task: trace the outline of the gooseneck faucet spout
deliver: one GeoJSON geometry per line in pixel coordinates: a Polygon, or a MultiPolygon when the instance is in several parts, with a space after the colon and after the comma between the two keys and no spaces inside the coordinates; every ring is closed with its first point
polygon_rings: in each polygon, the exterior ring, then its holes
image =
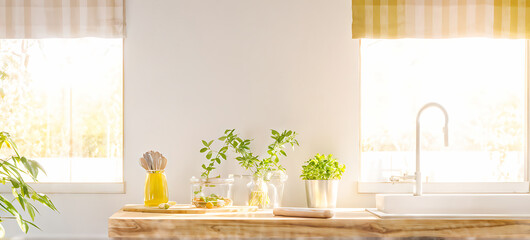
{"type": "Polygon", "coordinates": [[[440,109],[443,113],[445,117],[445,124],[443,129],[444,135],[444,145],[448,147],[448,114],[445,108],[439,104],[434,102],[432,102],[424,105],[419,111],[417,115],[416,122],[416,164],[415,181],[414,196],[422,196],[422,178],[421,174],[420,155],[420,117],[423,111],[428,108],[432,107],[436,107],[440,109]]]}

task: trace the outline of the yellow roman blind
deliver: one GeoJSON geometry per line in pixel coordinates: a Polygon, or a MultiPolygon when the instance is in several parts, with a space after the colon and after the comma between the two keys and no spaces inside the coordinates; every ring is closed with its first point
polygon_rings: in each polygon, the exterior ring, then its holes
{"type": "Polygon", "coordinates": [[[445,38],[478,37],[530,39],[530,0],[352,0],[352,34],[353,38],[377,38],[384,39],[407,38],[445,38]]]}
{"type": "Polygon", "coordinates": [[[20,39],[31,38],[68,38],[91,37],[98,37],[119,38],[124,37],[125,28],[124,15],[124,0],[0,0],[0,38],[20,39]]]}

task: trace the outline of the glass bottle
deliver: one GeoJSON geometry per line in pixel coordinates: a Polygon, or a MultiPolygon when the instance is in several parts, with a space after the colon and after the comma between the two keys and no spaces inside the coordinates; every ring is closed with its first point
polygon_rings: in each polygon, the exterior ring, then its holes
{"type": "Polygon", "coordinates": [[[253,176],[253,177],[252,181],[248,184],[249,194],[249,200],[248,205],[251,206],[256,206],[260,209],[265,209],[269,208],[270,205],[270,201],[268,184],[264,176],[253,176]]]}
{"type": "Polygon", "coordinates": [[[259,176],[253,176],[252,180],[247,186],[249,196],[248,199],[248,206],[257,206],[261,209],[265,209],[281,207],[281,204],[283,196],[284,185],[288,178],[284,171],[271,171],[259,176]]]}
{"type": "Polygon", "coordinates": [[[157,170],[159,171],[152,170],[148,170],[147,172],[145,184],[144,201],[145,206],[150,207],[158,206],[159,204],[168,202],[168,191],[166,175],[165,176],[164,170],[157,170]]]}

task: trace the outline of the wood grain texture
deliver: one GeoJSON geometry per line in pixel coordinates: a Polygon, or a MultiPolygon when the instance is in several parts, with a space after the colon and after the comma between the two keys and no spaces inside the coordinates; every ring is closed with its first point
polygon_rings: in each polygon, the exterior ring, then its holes
{"type": "Polygon", "coordinates": [[[334,211],[333,209],[329,209],[307,208],[299,208],[285,207],[282,207],[278,208],[274,208],[272,213],[276,216],[295,217],[305,217],[326,218],[332,218],[334,215],[334,211]]]}
{"type": "Polygon", "coordinates": [[[195,215],[139,213],[119,211],[109,218],[109,237],[117,239],[136,238],[165,238],[180,239],[199,238],[203,239],[264,238],[336,237],[340,238],[363,237],[412,237],[491,238],[496,239],[503,238],[530,239],[530,220],[483,220],[473,219],[469,220],[461,219],[380,219],[360,209],[342,209],[336,211],[335,217],[331,219],[305,218],[296,218],[273,216],[270,211],[250,213],[230,213],[195,215]]]}
{"type": "Polygon", "coordinates": [[[147,207],[142,204],[127,204],[121,209],[124,211],[133,212],[156,213],[182,214],[201,214],[212,213],[235,212],[253,212],[257,211],[257,207],[253,206],[249,207],[250,206],[233,206],[221,208],[214,208],[210,209],[204,208],[197,208],[191,205],[178,204],[170,207],[169,209],[161,209],[157,207],[147,207]]]}

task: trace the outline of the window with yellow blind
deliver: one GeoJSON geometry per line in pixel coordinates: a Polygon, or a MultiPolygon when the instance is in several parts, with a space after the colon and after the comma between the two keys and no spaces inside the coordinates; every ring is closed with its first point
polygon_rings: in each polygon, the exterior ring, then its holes
{"type": "Polygon", "coordinates": [[[421,119],[421,169],[424,185],[424,191],[433,193],[452,192],[493,193],[529,192],[528,135],[528,113],[529,99],[528,92],[529,70],[530,5],[527,1],[479,0],[468,1],[352,0],[352,37],[360,39],[360,93],[361,111],[360,138],[361,142],[359,192],[369,193],[386,192],[412,192],[412,183],[390,184],[390,176],[414,175],[415,169],[415,127],[418,110],[426,103],[437,102],[447,109],[449,116],[449,147],[444,147],[443,125],[445,117],[436,109],[426,110],[421,119]]]}

